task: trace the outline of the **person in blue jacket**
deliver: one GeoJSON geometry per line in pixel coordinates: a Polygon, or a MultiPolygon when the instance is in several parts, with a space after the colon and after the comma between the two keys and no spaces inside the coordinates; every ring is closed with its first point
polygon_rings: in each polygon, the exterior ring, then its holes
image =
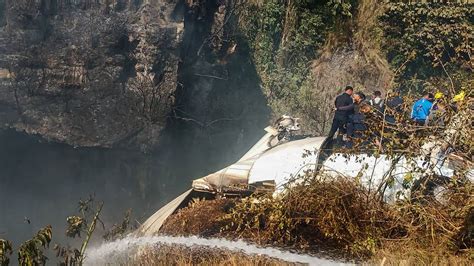
{"type": "Polygon", "coordinates": [[[421,125],[425,125],[428,117],[433,107],[434,97],[435,96],[431,93],[426,93],[423,98],[415,102],[412,108],[411,118],[417,123],[421,125]]]}

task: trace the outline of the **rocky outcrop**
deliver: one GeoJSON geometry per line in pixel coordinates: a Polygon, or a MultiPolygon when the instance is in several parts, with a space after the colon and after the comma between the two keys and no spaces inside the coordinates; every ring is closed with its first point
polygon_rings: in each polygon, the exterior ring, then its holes
{"type": "Polygon", "coordinates": [[[99,146],[103,147],[124,146],[148,150],[156,145],[174,102],[174,95],[177,85],[178,69],[183,22],[175,13],[180,1],[153,1],[142,3],[138,1],[57,1],[51,0],[26,1],[6,1],[5,21],[0,32],[0,124],[4,127],[11,127],[55,141],[67,143],[76,146],[99,146]]]}

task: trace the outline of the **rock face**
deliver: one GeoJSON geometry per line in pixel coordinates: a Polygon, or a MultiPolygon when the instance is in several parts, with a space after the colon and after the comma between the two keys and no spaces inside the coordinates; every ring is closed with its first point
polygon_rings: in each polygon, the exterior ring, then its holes
{"type": "Polygon", "coordinates": [[[180,48],[184,24],[183,17],[175,16],[181,1],[154,1],[150,3],[139,1],[87,1],[40,0],[0,1],[0,7],[4,7],[0,15],[0,112],[0,126],[11,127],[55,141],[67,143],[74,146],[131,147],[146,150],[155,146],[175,100],[174,96],[178,81],[178,67],[180,60],[180,48]]]}
{"type": "Polygon", "coordinates": [[[12,1],[0,0],[0,127],[10,127],[54,141],[81,147],[123,147],[142,150],[167,149],[181,150],[191,159],[196,156],[188,149],[207,149],[211,158],[222,158],[222,149],[229,150],[228,154],[241,154],[259,137],[268,120],[269,109],[259,86],[259,81],[245,40],[236,34],[237,28],[230,18],[236,7],[236,1],[208,0],[183,1],[173,0],[74,0],[30,0],[12,1]]]}

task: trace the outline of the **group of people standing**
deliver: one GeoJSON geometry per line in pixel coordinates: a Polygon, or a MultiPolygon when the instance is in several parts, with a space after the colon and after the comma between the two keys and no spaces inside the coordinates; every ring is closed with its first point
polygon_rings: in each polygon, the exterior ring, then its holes
{"type": "MultiPolygon", "coordinates": [[[[367,100],[363,92],[354,92],[353,86],[346,86],[344,92],[336,97],[334,110],[335,112],[331,128],[328,135],[329,139],[333,139],[337,131],[338,133],[337,141],[343,144],[343,136],[350,140],[353,138],[363,137],[363,131],[367,129],[364,122],[366,114],[374,110],[380,114],[384,113],[385,104],[397,110],[402,105],[403,101],[400,97],[393,97],[386,103],[380,91],[375,91],[371,99],[367,100]]],[[[436,110],[436,96],[431,93],[426,93],[422,98],[413,104],[411,115],[411,119],[416,123],[420,125],[426,125],[428,118],[433,110],[436,110]]],[[[394,123],[395,119],[388,115],[384,119],[390,123],[394,123]]]]}
{"type": "Polygon", "coordinates": [[[362,131],[366,128],[363,122],[364,118],[364,113],[368,112],[371,108],[375,108],[379,110],[382,110],[384,102],[379,91],[375,92],[373,97],[367,103],[365,94],[361,92],[354,92],[353,86],[346,86],[344,93],[336,97],[334,110],[336,111],[333,120],[333,122],[328,135],[329,139],[333,138],[336,132],[338,132],[338,141],[341,142],[344,134],[349,138],[354,137],[358,131],[362,131]]]}

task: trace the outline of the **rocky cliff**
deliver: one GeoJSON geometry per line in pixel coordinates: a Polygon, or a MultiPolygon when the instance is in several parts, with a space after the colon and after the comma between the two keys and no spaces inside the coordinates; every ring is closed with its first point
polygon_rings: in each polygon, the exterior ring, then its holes
{"type": "Polygon", "coordinates": [[[136,146],[145,148],[155,145],[159,134],[174,103],[174,95],[177,85],[178,64],[180,60],[179,46],[182,38],[183,20],[174,16],[178,1],[158,1],[154,4],[119,1],[6,1],[3,26],[0,33],[1,53],[0,67],[4,73],[0,90],[0,100],[1,106],[0,119],[2,126],[11,127],[33,134],[38,134],[48,139],[78,146],[97,146],[110,147],[116,145],[136,146]]]}
{"type": "Polygon", "coordinates": [[[234,33],[229,20],[235,10],[235,1],[125,1],[115,0],[93,1],[88,0],[66,1],[62,0],[10,1],[0,0],[0,47],[1,51],[0,66],[0,123],[2,127],[11,127],[55,141],[77,146],[124,147],[147,151],[157,147],[164,129],[169,122],[182,131],[186,131],[191,142],[206,140],[219,142],[232,137],[239,146],[244,134],[255,134],[249,129],[266,125],[268,110],[258,84],[258,79],[244,41],[237,38],[225,38],[234,33]]]}

